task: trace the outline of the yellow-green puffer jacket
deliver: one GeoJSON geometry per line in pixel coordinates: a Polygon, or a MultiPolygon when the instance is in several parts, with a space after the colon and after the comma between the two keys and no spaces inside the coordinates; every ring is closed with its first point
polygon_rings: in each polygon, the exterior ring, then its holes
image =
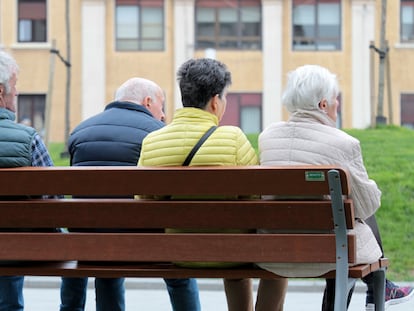
{"type": "MultiPolygon", "coordinates": [[[[218,125],[218,120],[216,116],[206,111],[196,108],[185,108],[177,110],[170,124],[162,128],[147,135],[143,142],[140,159],[138,165],[141,166],[181,166],[188,154],[204,133],[213,125],[218,125]]],[[[258,159],[254,150],[247,138],[240,128],[233,126],[219,126],[204,143],[193,157],[190,166],[223,165],[254,165],[258,164],[258,159]]],[[[191,267],[229,267],[237,265],[237,263],[221,263],[196,262],[192,263],[176,263],[182,266],[191,267]]],[[[175,229],[167,229],[167,232],[185,232],[185,230],[175,229]]]]}
{"type": "MultiPolygon", "coordinates": [[[[143,142],[138,166],[181,166],[187,155],[205,132],[213,125],[218,125],[218,120],[216,116],[206,111],[196,108],[185,108],[177,110],[171,123],[164,127],[147,135],[143,142]]],[[[196,153],[190,164],[192,166],[219,165],[255,165],[259,163],[255,151],[245,135],[240,128],[232,126],[219,126],[204,143],[196,153]]]]}

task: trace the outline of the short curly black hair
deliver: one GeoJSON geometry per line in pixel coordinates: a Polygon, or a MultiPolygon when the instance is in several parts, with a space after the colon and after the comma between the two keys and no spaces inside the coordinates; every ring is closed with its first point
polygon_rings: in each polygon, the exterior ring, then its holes
{"type": "Polygon", "coordinates": [[[228,70],[225,64],[213,59],[205,58],[198,59],[191,59],[182,64],[177,73],[177,78],[181,92],[182,103],[184,107],[192,107],[204,109],[210,99],[218,94],[221,97],[225,88],[231,84],[231,74],[228,70]]]}

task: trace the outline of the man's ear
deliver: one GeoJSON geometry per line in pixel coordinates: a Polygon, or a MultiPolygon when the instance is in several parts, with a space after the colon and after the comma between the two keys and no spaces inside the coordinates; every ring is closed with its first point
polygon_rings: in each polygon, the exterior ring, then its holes
{"type": "Polygon", "coordinates": [[[149,109],[149,108],[151,105],[152,100],[150,96],[146,96],[143,101],[142,104],[142,105],[148,109],[149,109]]]}
{"type": "Polygon", "coordinates": [[[6,107],[4,96],[5,98],[5,89],[4,85],[0,84],[0,107],[5,108],[5,105],[6,107]]]}

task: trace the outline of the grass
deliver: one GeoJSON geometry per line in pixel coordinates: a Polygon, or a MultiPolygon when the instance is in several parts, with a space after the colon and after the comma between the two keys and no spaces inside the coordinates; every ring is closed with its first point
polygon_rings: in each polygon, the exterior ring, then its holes
{"type": "Polygon", "coordinates": [[[348,130],[347,132],[360,140],[365,164],[370,177],[376,181],[382,192],[381,208],[376,213],[380,229],[385,256],[390,258],[390,267],[388,271],[388,278],[395,280],[414,281],[414,150],[413,146],[414,138],[414,131],[398,127],[383,127],[378,129],[356,130],[348,130]]]}
{"type": "MultiPolygon", "coordinates": [[[[345,131],[360,140],[365,165],[370,177],[375,180],[382,191],[382,205],[376,214],[381,233],[385,254],[390,260],[390,267],[386,276],[393,281],[414,281],[414,146],[414,131],[398,127],[381,127],[376,129],[358,130],[354,129],[345,131]]],[[[55,165],[68,165],[70,159],[59,157],[64,148],[64,144],[51,144],[49,148],[55,165]]],[[[257,135],[249,133],[248,137],[257,151],[257,135]]]]}
{"type": "Polygon", "coordinates": [[[48,149],[52,158],[53,162],[55,166],[68,166],[70,161],[68,157],[62,156],[63,150],[64,152],[65,147],[64,143],[50,143],[48,147],[48,149]]]}

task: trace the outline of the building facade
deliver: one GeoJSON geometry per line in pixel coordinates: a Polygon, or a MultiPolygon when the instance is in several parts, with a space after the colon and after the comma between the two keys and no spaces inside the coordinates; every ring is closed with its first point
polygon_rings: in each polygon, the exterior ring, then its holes
{"type": "Polygon", "coordinates": [[[414,0],[388,1],[386,8],[381,0],[91,0],[0,0],[0,48],[12,54],[20,65],[18,85],[18,121],[29,123],[46,136],[47,141],[63,142],[68,132],[83,120],[103,110],[106,104],[110,102],[117,87],[130,77],[139,76],[154,80],[165,90],[167,123],[181,103],[175,75],[178,66],[191,57],[213,57],[227,64],[232,73],[233,83],[229,91],[227,111],[222,123],[238,125],[247,133],[258,133],[272,122],[286,119],[287,115],[280,100],[287,73],[296,67],[305,64],[321,64],[338,75],[341,87],[338,128],[365,128],[375,124],[377,116],[383,116],[387,123],[414,127],[414,77],[409,73],[414,64],[414,0]],[[382,62],[381,33],[383,28],[388,45],[386,56],[382,62]],[[378,102],[382,97],[382,104],[378,109],[378,102]]]}

